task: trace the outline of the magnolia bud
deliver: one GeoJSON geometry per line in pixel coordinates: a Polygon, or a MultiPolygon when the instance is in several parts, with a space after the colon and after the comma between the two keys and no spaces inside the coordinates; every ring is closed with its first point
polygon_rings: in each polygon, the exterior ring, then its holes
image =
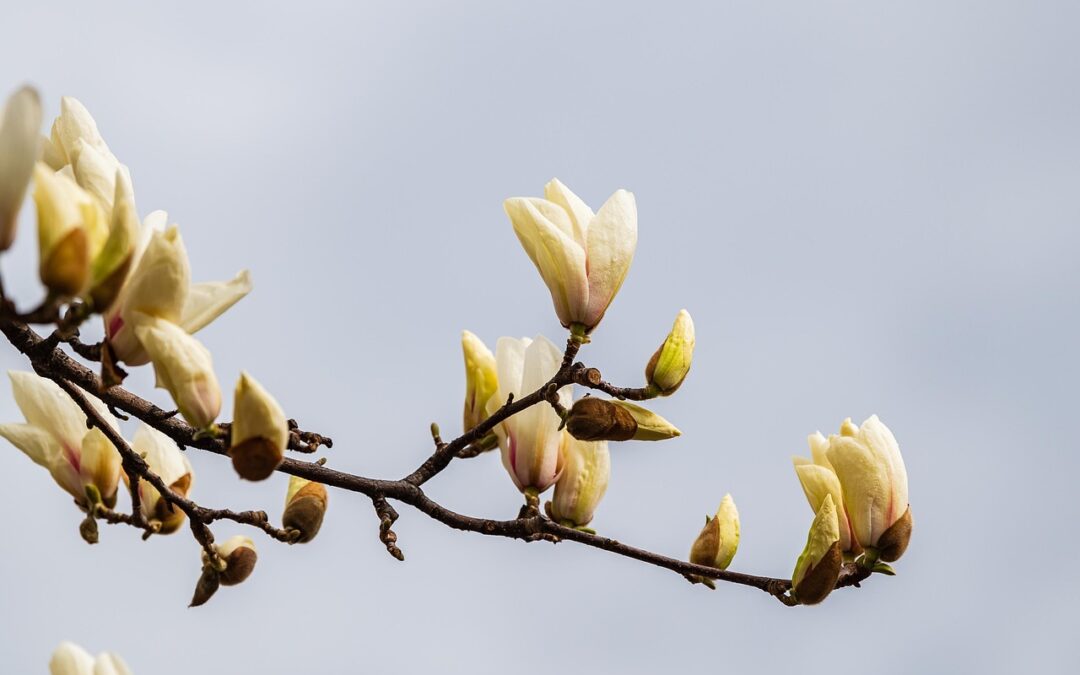
{"type": "Polygon", "coordinates": [[[211,354],[204,346],[178,326],[166,320],[141,315],[135,322],[135,334],[146,349],[154,365],[157,387],[166,389],[171,395],[181,414],[196,429],[207,429],[215,420],[221,408],[221,392],[213,368],[211,354]]]}
{"type": "Polygon", "coordinates": [[[798,559],[792,578],[792,594],[802,604],[810,605],[819,603],[824,600],[835,587],[843,561],[839,542],[840,534],[837,510],[830,493],[825,498],[812,523],[805,548],[798,559]]]}
{"type": "Polygon", "coordinates": [[[325,486],[296,476],[290,478],[282,521],[284,528],[299,531],[296,543],[305,543],[311,541],[320,530],[327,507],[328,496],[325,486]]]}
{"type": "Polygon", "coordinates": [[[899,559],[906,550],[912,533],[912,519],[910,505],[901,517],[890,526],[881,536],[878,541],[878,556],[880,560],[887,562],[893,562],[899,559]]]}
{"type": "Polygon", "coordinates": [[[714,517],[706,519],[706,523],[691,548],[689,560],[693,563],[723,570],[727,568],[737,551],[740,535],[739,517],[734,501],[729,493],[723,499],[714,517]]]}
{"type": "Polygon", "coordinates": [[[498,391],[498,381],[495,356],[478,337],[466,329],[462,334],[462,346],[464,357],[466,376],[466,392],[463,415],[463,430],[468,431],[487,418],[486,403],[498,391]]]}
{"type": "Polygon", "coordinates": [[[52,172],[44,163],[38,163],[34,171],[35,188],[34,199],[37,206],[39,243],[39,272],[41,280],[49,290],[60,295],[72,296],[80,294],[89,279],[91,259],[101,247],[107,234],[105,216],[99,205],[66,174],[52,172]]]}
{"type": "Polygon", "coordinates": [[[37,159],[40,141],[39,129],[41,124],[42,114],[39,95],[32,87],[24,86],[9,97],[0,115],[0,251],[7,250],[13,242],[16,234],[16,222],[37,159]]]}
{"type": "Polygon", "coordinates": [[[219,573],[210,566],[204,566],[203,570],[198,581],[191,601],[188,607],[195,607],[200,606],[209,601],[219,588],[221,583],[219,573]]]}
{"type": "Polygon", "coordinates": [[[653,354],[646,368],[645,374],[648,385],[660,395],[665,396],[672,394],[680,387],[690,368],[695,344],[694,324],[688,312],[684,309],[679,312],[671,330],[661,347],[653,354]]]}
{"type": "Polygon", "coordinates": [[[100,311],[106,310],[117,297],[127,278],[133,260],[140,231],[140,227],[130,186],[118,174],[115,183],[115,189],[109,234],[102,250],[92,262],[90,273],[90,288],[89,292],[94,308],[100,311]]]}
{"type": "MultiPolygon", "coordinates": [[[[215,545],[215,549],[225,565],[225,569],[219,572],[220,584],[226,586],[236,585],[247,579],[253,571],[257,560],[257,555],[254,543],[251,538],[241,535],[231,537],[221,544],[215,545]]],[[[209,561],[204,550],[203,555],[204,567],[209,567],[209,561]]]]}
{"type": "Polygon", "coordinates": [[[563,470],[555,486],[553,500],[548,503],[548,515],[554,520],[570,527],[584,527],[592,520],[594,511],[606,492],[610,475],[610,455],[607,441],[591,442],[568,438],[564,444],[562,460],[563,470]]]}
{"type": "MultiPolygon", "coordinates": [[[[151,427],[144,424],[138,429],[131,443],[132,449],[143,457],[152,471],[159,476],[172,492],[182,497],[188,497],[194,481],[194,473],[189,461],[173,440],[151,427]]],[[[138,485],[142,512],[147,521],[158,525],[159,534],[169,534],[178,530],[185,521],[185,513],[162,497],[158,490],[146,480],[139,480],[138,485]]],[[[123,476],[125,481],[129,480],[125,472],[123,476]]]]}
{"type": "Polygon", "coordinates": [[[283,460],[289,437],[288,422],[279,404],[254,378],[242,372],[235,389],[234,404],[234,418],[231,430],[231,445],[229,452],[234,468],[241,477],[250,480],[262,480],[270,476],[283,460]]]}
{"type": "Polygon", "coordinates": [[[678,436],[682,433],[662,417],[642,407],[623,401],[607,400],[594,397],[585,397],[574,403],[566,419],[566,428],[574,438],[584,441],[610,440],[614,441],[637,440],[664,440],[678,436]]]}

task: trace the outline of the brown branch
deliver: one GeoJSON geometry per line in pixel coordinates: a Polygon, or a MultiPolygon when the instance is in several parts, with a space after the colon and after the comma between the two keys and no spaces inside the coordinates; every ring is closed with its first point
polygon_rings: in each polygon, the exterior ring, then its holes
{"type": "MultiPolygon", "coordinates": [[[[786,604],[791,604],[789,580],[745,574],[702,566],[637,548],[612,539],[561,525],[527,508],[522,516],[509,520],[486,519],[456,513],[429,498],[420,486],[443,470],[454,458],[482,446],[494,427],[508,417],[547,399],[550,389],[575,383],[619,397],[645,399],[644,389],[619,388],[604,382],[597,371],[572,361],[580,345],[571,340],[559,371],[541,388],[517,400],[512,397],[486,420],[448,443],[436,438],[436,450],[417,470],[400,480],[375,479],[334,470],[316,462],[303,462],[286,457],[278,471],[370,497],[380,518],[380,538],[393,556],[397,539],[391,528],[398,515],[386,500],[401,502],[452,528],[486,535],[533,541],[572,541],[688,576],[696,576],[757,588],[774,596],[786,604]]],[[[213,540],[207,524],[224,519],[255,526],[282,541],[289,541],[293,534],[270,526],[263,511],[236,512],[206,508],[171,492],[116,432],[102,420],[80,389],[160,430],[183,447],[195,447],[220,455],[228,455],[228,441],[199,435],[180,418],[119,387],[105,388],[98,376],[54,346],[50,351],[39,347],[44,340],[24,324],[0,319],[0,329],[14,346],[29,357],[36,372],[59,383],[73,397],[94,424],[103,430],[140,478],[149,481],[169,501],[188,514],[195,536],[206,549],[213,540]]],[[[845,566],[836,587],[857,586],[872,573],[851,563],[845,566]]]]}

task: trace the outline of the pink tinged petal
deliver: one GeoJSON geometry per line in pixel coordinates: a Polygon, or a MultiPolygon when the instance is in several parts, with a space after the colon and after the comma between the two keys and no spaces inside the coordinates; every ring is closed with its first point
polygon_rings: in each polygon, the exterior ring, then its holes
{"type": "Polygon", "coordinates": [[[572,224],[565,210],[548,201],[523,198],[511,198],[504,203],[504,208],[510,217],[519,240],[549,289],[557,314],[564,326],[581,320],[587,308],[589,288],[586,276],[585,251],[572,237],[572,224]]]}
{"type": "Polygon", "coordinates": [[[844,505],[851,519],[851,524],[856,540],[864,547],[875,547],[878,539],[887,527],[886,513],[890,500],[890,486],[887,471],[867,446],[858,439],[853,437],[833,436],[830,440],[829,460],[833,466],[842,488],[844,505]]]}
{"type": "Polygon", "coordinates": [[[10,247],[15,237],[17,218],[24,200],[39,150],[42,114],[39,96],[33,88],[26,86],[15,92],[7,101],[4,109],[0,114],[0,252],[10,247]]]}
{"type": "Polygon", "coordinates": [[[590,327],[596,326],[602,317],[623,283],[631,265],[637,242],[637,210],[633,194],[625,190],[617,190],[597,213],[587,230],[588,308],[583,322],[590,327]]]}
{"type": "Polygon", "coordinates": [[[203,282],[190,287],[178,324],[190,334],[194,334],[209,324],[248,294],[252,288],[249,271],[243,270],[228,282],[203,282]]]}
{"type": "Polygon", "coordinates": [[[877,415],[873,415],[861,424],[859,436],[887,469],[890,483],[890,503],[886,513],[887,527],[901,518],[908,507],[908,482],[906,468],[896,440],[890,429],[880,421],[877,415]]]}

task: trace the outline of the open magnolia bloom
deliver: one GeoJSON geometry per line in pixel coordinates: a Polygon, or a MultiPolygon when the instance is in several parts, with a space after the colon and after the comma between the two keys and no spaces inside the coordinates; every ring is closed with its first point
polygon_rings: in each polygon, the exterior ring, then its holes
{"type": "MultiPolygon", "coordinates": [[[[98,428],[87,429],[87,417],[73,400],[54,382],[29,372],[9,371],[15,400],[26,419],[26,423],[0,424],[0,434],[38,464],[48,469],[54,480],[82,506],[89,508],[90,496],[95,494],[108,507],[115,505],[121,470],[121,458],[115,447],[98,428]]],[[[87,397],[100,416],[116,430],[116,424],[111,414],[96,398],[87,397]]]]}
{"type": "MultiPolygon", "coordinates": [[[[190,461],[171,438],[143,423],[136,433],[131,443],[133,450],[143,456],[150,468],[174,492],[183,497],[187,497],[193,485],[194,474],[190,461]]],[[[159,523],[159,533],[168,534],[177,531],[185,520],[185,513],[180,509],[175,507],[162,498],[160,492],[145,480],[139,480],[138,485],[142,514],[149,523],[159,523]]]]}
{"type": "Polygon", "coordinates": [[[874,415],[857,427],[848,418],[841,426],[841,434],[830,436],[827,457],[841,485],[843,502],[850,519],[851,532],[855,541],[864,549],[873,549],[881,560],[888,562],[897,560],[906,549],[911,532],[911,517],[908,499],[908,485],[906,469],[896,440],[890,430],[874,415]]]}
{"type": "Polygon", "coordinates": [[[132,675],[130,670],[123,660],[117,655],[112,653],[102,653],[95,658],[81,647],[70,642],[63,642],[54,651],[49,664],[50,675],[132,675]]]}
{"type": "Polygon", "coordinates": [[[503,202],[518,238],[548,287],[562,326],[569,328],[577,326],[587,334],[598,324],[621,286],[629,270],[637,244],[637,211],[633,194],[625,190],[617,190],[595,214],[584,202],[557,179],[552,179],[545,187],[545,199],[516,197],[503,202]]]}
{"type": "MultiPolygon", "coordinates": [[[[555,483],[561,472],[561,448],[570,436],[559,429],[561,422],[558,414],[548,405],[534,405],[500,423],[495,429],[499,442],[503,463],[519,491],[543,492],[555,483]]],[[[562,355],[558,348],[544,336],[537,336],[534,340],[503,337],[498,340],[495,355],[498,374],[498,393],[488,401],[488,414],[492,413],[512,394],[516,399],[537,390],[556,374],[561,364],[562,355]]],[[[563,407],[571,404],[571,386],[566,386],[559,390],[558,397],[563,407]]]]}
{"type": "Polygon", "coordinates": [[[851,558],[861,552],[858,542],[851,535],[850,519],[844,506],[843,493],[840,482],[827,457],[829,442],[819,431],[807,436],[812,458],[792,457],[796,473],[809,503],[816,514],[821,509],[826,497],[830,496],[837,511],[840,550],[851,558]]]}
{"type": "Polygon", "coordinates": [[[21,208],[39,152],[39,141],[42,112],[39,95],[33,87],[25,86],[12,93],[0,111],[0,251],[6,251],[14,241],[18,214],[21,208]]]}
{"type": "Polygon", "coordinates": [[[145,365],[151,358],[137,335],[135,322],[139,315],[160,318],[175,324],[188,334],[194,334],[209,324],[249,293],[252,287],[249,274],[245,269],[230,281],[192,284],[188,257],[177,227],[173,226],[162,232],[168,215],[158,210],[146,217],[141,235],[142,241],[134,253],[132,269],[115,303],[104,315],[106,338],[114,359],[132,366],[145,365]]]}
{"type": "Polygon", "coordinates": [[[584,527],[591,522],[596,508],[606,492],[610,476],[610,452],[606,441],[591,442],[579,440],[569,437],[563,445],[563,470],[556,484],[552,501],[548,502],[548,514],[553,520],[572,527],[584,527]]]}

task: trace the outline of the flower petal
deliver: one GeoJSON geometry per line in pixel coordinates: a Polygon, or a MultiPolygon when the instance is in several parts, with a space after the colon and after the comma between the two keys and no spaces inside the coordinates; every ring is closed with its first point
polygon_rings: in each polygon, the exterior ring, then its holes
{"type": "Polygon", "coordinates": [[[623,283],[631,265],[637,242],[637,210],[633,194],[625,190],[618,190],[604,204],[588,227],[587,234],[588,305],[585,322],[591,328],[598,323],[623,283]]]}
{"type": "Polygon", "coordinates": [[[0,116],[0,251],[6,250],[13,242],[16,231],[16,223],[39,152],[42,113],[39,95],[32,87],[24,86],[9,97],[0,116]]]}
{"type": "Polygon", "coordinates": [[[187,333],[194,334],[208,325],[249,293],[253,289],[248,270],[242,270],[232,280],[225,282],[204,282],[190,286],[178,323],[187,333]]]}
{"type": "Polygon", "coordinates": [[[54,651],[50,660],[49,667],[51,675],[93,675],[94,663],[93,657],[78,645],[64,641],[54,651]]]}

